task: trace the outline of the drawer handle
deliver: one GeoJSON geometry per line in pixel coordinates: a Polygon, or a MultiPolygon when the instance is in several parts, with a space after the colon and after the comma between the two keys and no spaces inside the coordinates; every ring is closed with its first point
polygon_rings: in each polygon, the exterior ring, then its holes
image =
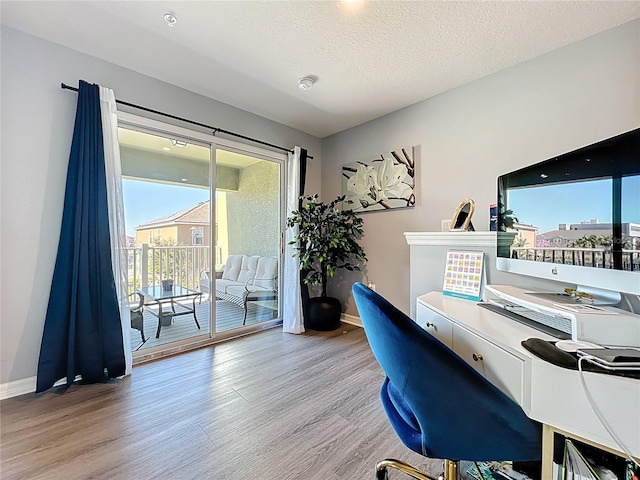
{"type": "Polygon", "coordinates": [[[474,361],[479,361],[483,360],[483,355],[479,353],[474,353],[473,352],[472,357],[474,361]]]}
{"type": "Polygon", "coordinates": [[[435,324],[431,322],[426,322],[425,327],[427,328],[431,327],[435,327],[435,324]]]}

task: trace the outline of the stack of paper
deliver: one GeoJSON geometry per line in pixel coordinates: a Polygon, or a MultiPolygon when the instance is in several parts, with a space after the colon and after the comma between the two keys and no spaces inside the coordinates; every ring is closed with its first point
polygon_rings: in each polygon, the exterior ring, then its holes
{"type": "Polygon", "coordinates": [[[566,440],[565,445],[565,453],[564,464],[565,480],[600,480],[600,478],[589,464],[581,453],[576,447],[571,440],[566,440]]]}

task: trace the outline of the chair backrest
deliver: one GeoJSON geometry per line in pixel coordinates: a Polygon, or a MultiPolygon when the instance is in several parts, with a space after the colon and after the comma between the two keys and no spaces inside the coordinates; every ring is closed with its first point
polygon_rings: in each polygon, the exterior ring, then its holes
{"type": "Polygon", "coordinates": [[[366,335],[374,355],[387,377],[381,391],[383,406],[395,431],[406,446],[422,455],[453,460],[485,461],[494,460],[532,461],[541,459],[541,426],[527,417],[518,405],[476,371],[450,349],[378,294],[359,282],[353,285],[353,294],[366,335]]]}
{"type": "Polygon", "coordinates": [[[228,255],[221,279],[237,281],[239,275],[241,270],[244,255],[238,254],[228,255]]]}
{"type": "Polygon", "coordinates": [[[242,261],[241,268],[237,278],[237,282],[245,283],[252,280],[256,277],[256,273],[258,264],[259,256],[252,256],[244,255],[242,261]]]}
{"type": "Polygon", "coordinates": [[[278,261],[277,257],[263,256],[252,256],[240,254],[228,255],[221,279],[235,281],[242,283],[246,283],[266,289],[276,291],[277,289],[278,265],[278,261]]]}
{"type": "Polygon", "coordinates": [[[277,257],[265,257],[259,257],[255,278],[253,285],[269,290],[276,291],[277,289],[278,263],[277,257]]]}

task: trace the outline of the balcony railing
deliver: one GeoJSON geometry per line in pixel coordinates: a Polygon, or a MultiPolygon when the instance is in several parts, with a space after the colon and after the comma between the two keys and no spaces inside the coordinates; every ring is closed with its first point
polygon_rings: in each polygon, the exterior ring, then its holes
{"type": "Polygon", "coordinates": [[[128,292],[133,293],[136,288],[160,284],[162,280],[172,278],[175,283],[198,291],[201,272],[209,269],[210,259],[210,251],[208,246],[150,246],[144,243],[141,247],[127,248],[128,274],[128,292]]]}
{"type": "MultiPolygon", "coordinates": [[[[512,257],[515,258],[540,262],[557,263],[572,265],[596,267],[609,269],[613,268],[613,257],[611,249],[601,248],[580,248],[558,247],[511,247],[512,257]]],[[[626,271],[640,271],[640,250],[622,250],[622,269],[626,271]]]]}

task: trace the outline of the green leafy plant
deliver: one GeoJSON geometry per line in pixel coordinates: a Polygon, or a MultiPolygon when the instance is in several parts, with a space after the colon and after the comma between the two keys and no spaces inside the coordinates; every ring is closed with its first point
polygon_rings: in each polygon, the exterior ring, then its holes
{"type": "Polygon", "coordinates": [[[305,202],[300,210],[294,211],[287,220],[287,227],[298,226],[298,233],[290,244],[297,245],[297,252],[294,256],[298,257],[302,271],[305,272],[304,282],[313,285],[322,284],[322,297],[327,297],[326,289],[327,279],[334,276],[338,270],[343,268],[350,271],[360,270],[360,265],[367,260],[365,253],[358,241],[363,235],[363,220],[356,213],[349,209],[337,209],[339,204],[349,204],[354,202],[345,201],[345,196],[339,196],[328,204],[319,200],[318,194],[299,197],[305,202]]]}
{"type": "Polygon", "coordinates": [[[503,210],[502,216],[502,220],[504,227],[509,228],[513,228],[515,223],[518,223],[519,221],[512,210],[508,209],[509,210],[503,210]]]}
{"type": "MultiPolygon", "coordinates": [[[[614,242],[612,235],[587,235],[579,238],[573,241],[569,242],[568,247],[586,248],[596,248],[600,247],[611,248],[614,242]]],[[[622,243],[622,248],[631,248],[631,244],[628,239],[624,239],[622,243]]]]}

